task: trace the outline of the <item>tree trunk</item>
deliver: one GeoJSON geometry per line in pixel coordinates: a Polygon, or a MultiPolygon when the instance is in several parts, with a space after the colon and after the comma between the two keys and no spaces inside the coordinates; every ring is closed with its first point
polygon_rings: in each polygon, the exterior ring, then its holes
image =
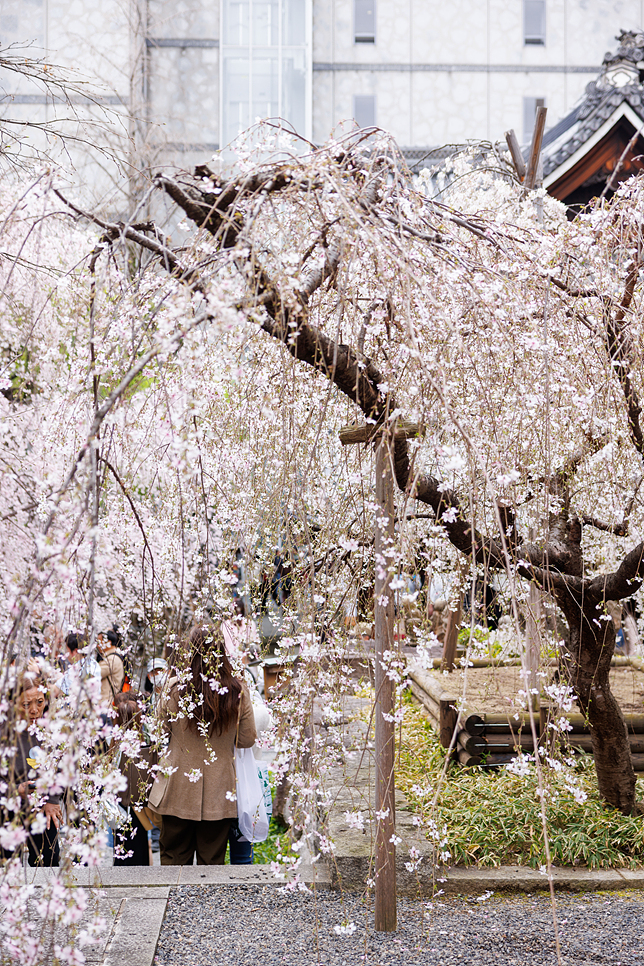
{"type": "Polygon", "coordinates": [[[611,690],[609,681],[610,663],[615,648],[615,632],[612,621],[605,619],[603,604],[586,600],[581,605],[570,599],[560,602],[570,626],[569,654],[566,661],[570,684],[574,691],[581,710],[587,717],[589,722],[599,790],[606,802],[627,815],[637,811],[635,796],[635,779],[625,718],[611,690]]]}

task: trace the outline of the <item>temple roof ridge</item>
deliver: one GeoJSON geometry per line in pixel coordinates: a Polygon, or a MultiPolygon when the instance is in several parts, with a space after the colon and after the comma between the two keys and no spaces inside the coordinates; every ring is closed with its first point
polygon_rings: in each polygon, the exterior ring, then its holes
{"type": "Polygon", "coordinates": [[[644,124],[644,31],[621,31],[616,38],[618,42],[617,50],[606,52],[598,77],[587,85],[584,95],[571,112],[546,132],[543,144],[543,156],[544,174],[546,178],[564,163],[623,105],[628,105],[644,124]]]}

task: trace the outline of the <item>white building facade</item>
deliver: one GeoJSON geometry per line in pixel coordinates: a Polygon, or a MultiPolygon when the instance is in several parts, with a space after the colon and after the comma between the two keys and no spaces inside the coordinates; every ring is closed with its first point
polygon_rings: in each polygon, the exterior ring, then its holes
{"type": "MultiPolygon", "coordinates": [[[[322,143],[340,124],[376,125],[390,131],[412,161],[418,161],[430,148],[475,139],[498,140],[510,126],[526,141],[537,104],[546,104],[551,125],[568,113],[598,73],[605,52],[615,46],[615,35],[621,30],[641,30],[644,22],[644,0],[101,0],[0,0],[0,45],[33,43],[33,56],[44,52],[50,63],[73,67],[106,87],[105,103],[122,114],[149,165],[189,167],[225,145],[258,117],[282,117],[307,139],[322,143]]],[[[15,75],[2,72],[3,111],[8,117],[47,120],[62,108],[15,75]]]]}

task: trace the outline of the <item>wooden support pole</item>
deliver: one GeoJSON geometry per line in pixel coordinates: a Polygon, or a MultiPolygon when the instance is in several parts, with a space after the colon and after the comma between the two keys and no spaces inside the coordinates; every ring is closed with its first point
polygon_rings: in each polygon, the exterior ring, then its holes
{"type": "Polygon", "coordinates": [[[376,448],[376,499],[378,504],[375,534],[376,571],[374,608],[375,620],[375,759],[376,779],[375,800],[377,816],[375,870],[375,930],[385,932],[396,931],[397,925],[396,872],[395,825],[395,735],[393,718],[395,689],[394,682],[387,676],[383,653],[394,650],[394,602],[390,587],[391,575],[388,570],[389,552],[394,540],[394,511],[393,478],[387,437],[382,437],[376,448]]]}
{"type": "Polygon", "coordinates": [[[525,684],[530,704],[535,712],[539,710],[539,695],[533,692],[539,690],[537,674],[540,660],[540,623],[542,615],[541,608],[541,593],[535,584],[531,582],[529,590],[526,620],[524,660],[525,684]]]}
{"type": "Polygon", "coordinates": [[[441,664],[441,670],[450,672],[454,670],[455,666],[459,630],[462,618],[462,611],[464,596],[464,590],[460,589],[459,596],[456,605],[456,609],[449,611],[446,627],[443,648],[443,652],[441,664]]]}
{"type": "Polygon", "coordinates": [[[424,428],[416,422],[402,419],[397,419],[394,427],[381,425],[376,426],[363,423],[350,424],[340,429],[339,438],[342,445],[348,445],[372,441],[376,442],[383,437],[383,433],[392,434],[396,438],[412,439],[417,438],[424,434],[424,428]]]}
{"type": "Polygon", "coordinates": [[[520,181],[524,181],[526,172],[526,166],[515,131],[512,129],[505,132],[505,136],[514,166],[520,181]]]}
{"type": "Polygon", "coordinates": [[[547,107],[538,107],[536,112],[535,123],[529,157],[524,183],[526,189],[533,190],[536,184],[539,166],[539,162],[547,112],[547,107]]]}

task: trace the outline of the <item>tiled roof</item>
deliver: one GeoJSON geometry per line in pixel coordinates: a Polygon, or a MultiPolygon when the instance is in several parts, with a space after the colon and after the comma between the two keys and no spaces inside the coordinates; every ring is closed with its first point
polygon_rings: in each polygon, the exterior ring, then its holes
{"type": "Polygon", "coordinates": [[[546,177],[562,164],[592,136],[620,105],[627,103],[644,122],[644,86],[640,81],[640,64],[644,63],[644,34],[630,31],[618,35],[619,47],[615,53],[610,52],[605,55],[601,72],[598,78],[587,86],[584,97],[571,113],[546,133],[543,144],[543,169],[546,177]]]}
{"type": "Polygon", "coordinates": [[[405,159],[412,173],[417,174],[424,168],[431,168],[435,165],[457,153],[465,147],[465,145],[449,145],[431,148],[425,147],[405,147],[401,148],[401,152],[405,159]]]}

